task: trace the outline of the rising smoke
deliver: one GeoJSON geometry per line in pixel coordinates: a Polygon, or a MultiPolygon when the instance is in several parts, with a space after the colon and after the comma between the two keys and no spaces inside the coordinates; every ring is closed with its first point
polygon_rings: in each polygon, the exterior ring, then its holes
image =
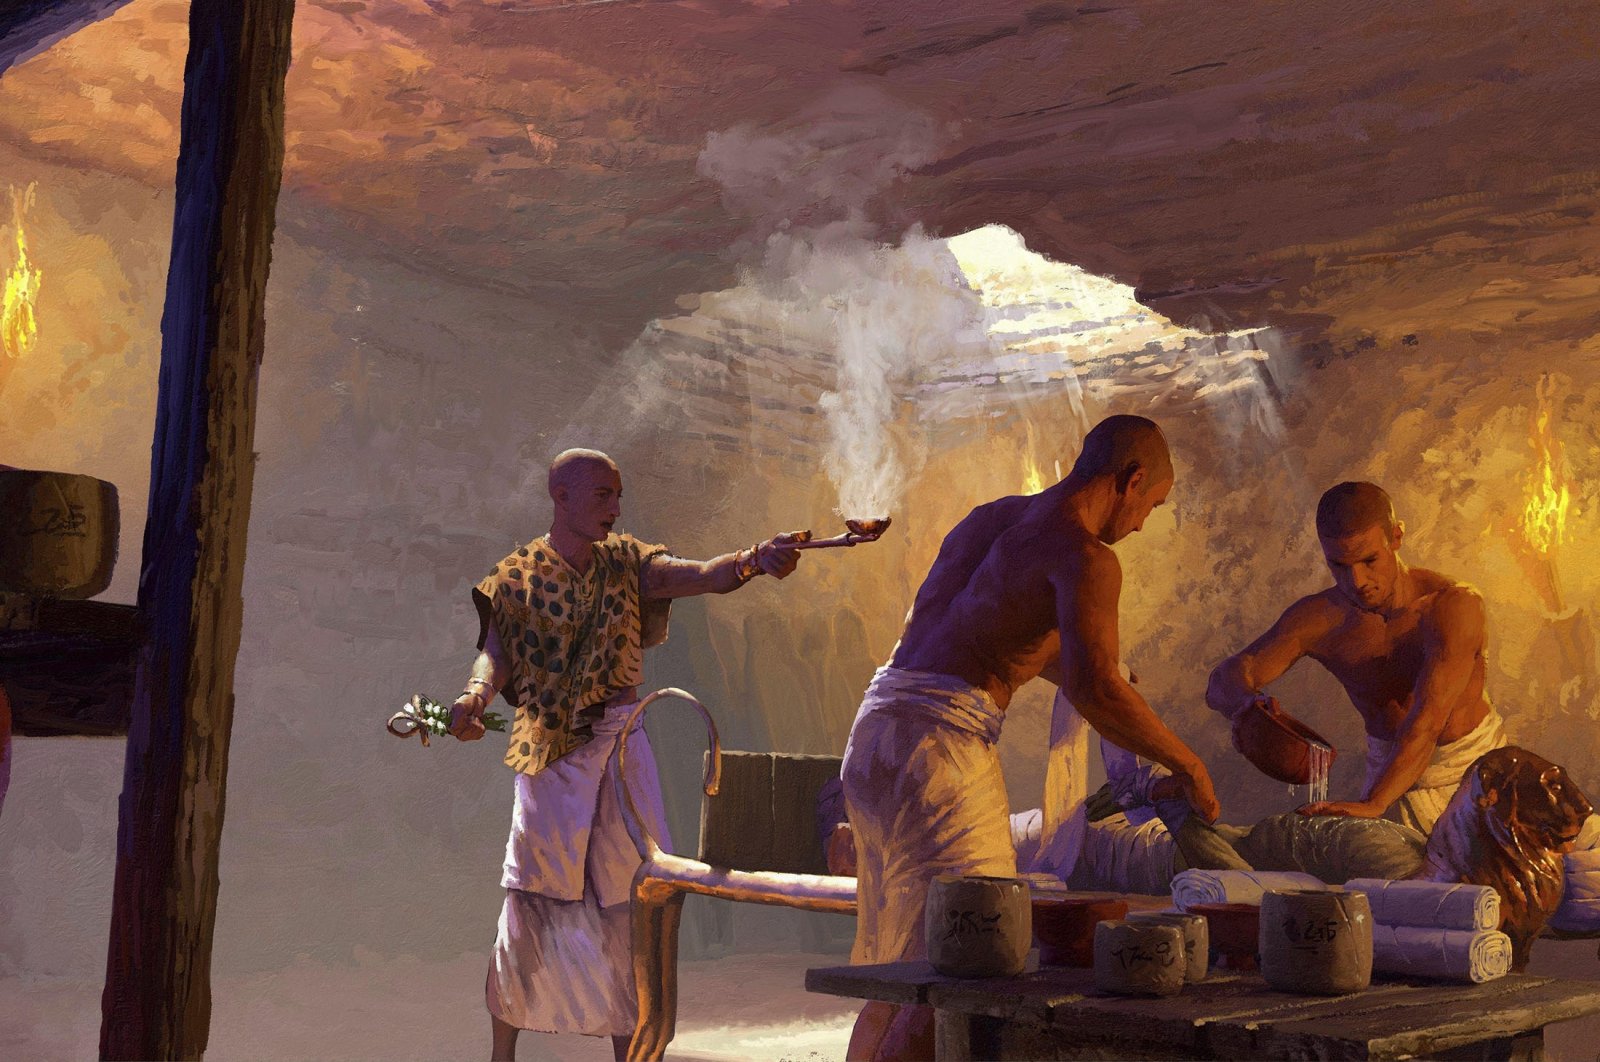
{"type": "Polygon", "coordinates": [[[1076,438],[1104,413],[1125,410],[1172,418],[1202,412],[1242,446],[1283,432],[1261,333],[1216,334],[1177,325],[1137,302],[1130,287],[1033,253],[1017,232],[995,224],[946,240],[884,217],[896,183],[935,157],[946,133],[934,120],[872,88],[832,92],[779,128],[739,126],[709,135],[697,169],[719,186],[725,207],[745,231],[731,249],[740,263],[738,285],[685,300],[691,312],[655,321],[623,359],[625,382],[597,389],[597,408],[575,422],[586,434],[570,445],[613,445],[594,436],[597,425],[653,427],[674,419],[694,438],[730,451],[824,467],[845,517],[891,516],[937,442],[936,427],[984,423],[999,431],[1047,429],[1053,437],[1076,438]],[[629,416],[616,418],[619,391],[629,416]]]}
{"type": "Polygon", "coordinates": [[[991,352],[985,310],[947,246],[915,227],[900,231],[871,219],[875,198],[908,171],[929,161],[942,136],[934,121],[873,89],[832,93],[787,130],[774,133],[739,127],[709,136],[699,170],[719,183],[729,210],[750,222],[752,261],[742,285],[721,302],[720,310],[748,319],[778,319],[786,340],[825,354],[836,366],[833,387],[818,398],[829,430],[822,462],[838,491],[840,513],[853,517],[888,516],[927,454],[908,398],[929,367],[991,352]]]}

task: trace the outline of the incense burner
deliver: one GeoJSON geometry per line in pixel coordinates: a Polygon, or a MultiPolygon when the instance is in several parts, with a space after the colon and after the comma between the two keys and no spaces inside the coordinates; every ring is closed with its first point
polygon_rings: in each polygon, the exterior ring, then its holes
{"type": "Polygon", "coordinates": [[[808,549],[852,547],[860,543],[875,541],[882,536],[892,522],[892,517],[848,519],[844,522],[848,533],[823,539],[810,539],[786,545],[787,549],[808,549]]]}

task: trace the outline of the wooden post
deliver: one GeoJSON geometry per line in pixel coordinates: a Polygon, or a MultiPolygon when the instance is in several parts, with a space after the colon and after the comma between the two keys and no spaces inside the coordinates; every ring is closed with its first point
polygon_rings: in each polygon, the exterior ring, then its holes
{"type": "Polygon", "coordinates": [[[121,802],[115,889],[101,1036],[102,1059],[199,1059],[207,1044],[210,1015],[210,969],[235,661],[242,619],[241,587],[254,462],[253,441],[258,370],[263,351],[266,284],[283,155],[284,81],[290,53],[293,0],[192,0],[171,259],[165,308],[150,497],[138,598],[148,629],[136,681],[121,802]]]}

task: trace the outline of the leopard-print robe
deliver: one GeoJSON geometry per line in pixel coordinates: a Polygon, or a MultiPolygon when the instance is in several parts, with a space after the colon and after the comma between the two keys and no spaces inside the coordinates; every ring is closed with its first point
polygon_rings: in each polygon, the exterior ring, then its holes
{"type": "Polygon", "coordinates": [[[587,573],[579,575],[542,536],[503,559],[472,591],[480,618],[480,650],[492,622],[510,664],[510,677],[500,692],[515,709],[505,763],[519,772],[534,774],[591,739],[591,728],[607,698],[642,681],[642,650],[665,640],[670,601],[641,599],[642,572],[651,557],[667,552],[665,546],[645,544],[625,534],[613,534],[593,547],[597,557],[587,573]]]}

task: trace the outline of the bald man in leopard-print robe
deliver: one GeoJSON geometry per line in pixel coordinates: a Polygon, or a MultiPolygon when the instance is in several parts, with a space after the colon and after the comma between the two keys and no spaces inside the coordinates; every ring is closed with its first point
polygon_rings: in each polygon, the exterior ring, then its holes
{"type": "MultiPolygon", "coordinates": [[[[794,570],[799,554],[785,547],[805,535],[784,535],[709,561],[689,561],[612,529],[620,513],[621,477],[613,461],[596,451],[576,450],[560,454],[550,468],[549,489],[556,508],[550,532],[515,550],[473,589],[481,629],[472,679],[452,710],[452,733],[465,741],[483,737],[482,713],[497,691],[515,708],[505,760],[516,772],[512,823],[502,878],[506,894],[486,985],[495,1059],[512,1059],[519,1029],[612,1036],[616,1057],[624,1057],[637,1017],[627,900],[641,858],[626,829],[615,787],[615,750],[638,699],[644,649],[665,639],[670,598],[735,590],[762,572],[783,578],[794,570]]],[[[647,829],[670,849],[655,765],[643,732],[629,736],[626,783],[647,829]]]]}

